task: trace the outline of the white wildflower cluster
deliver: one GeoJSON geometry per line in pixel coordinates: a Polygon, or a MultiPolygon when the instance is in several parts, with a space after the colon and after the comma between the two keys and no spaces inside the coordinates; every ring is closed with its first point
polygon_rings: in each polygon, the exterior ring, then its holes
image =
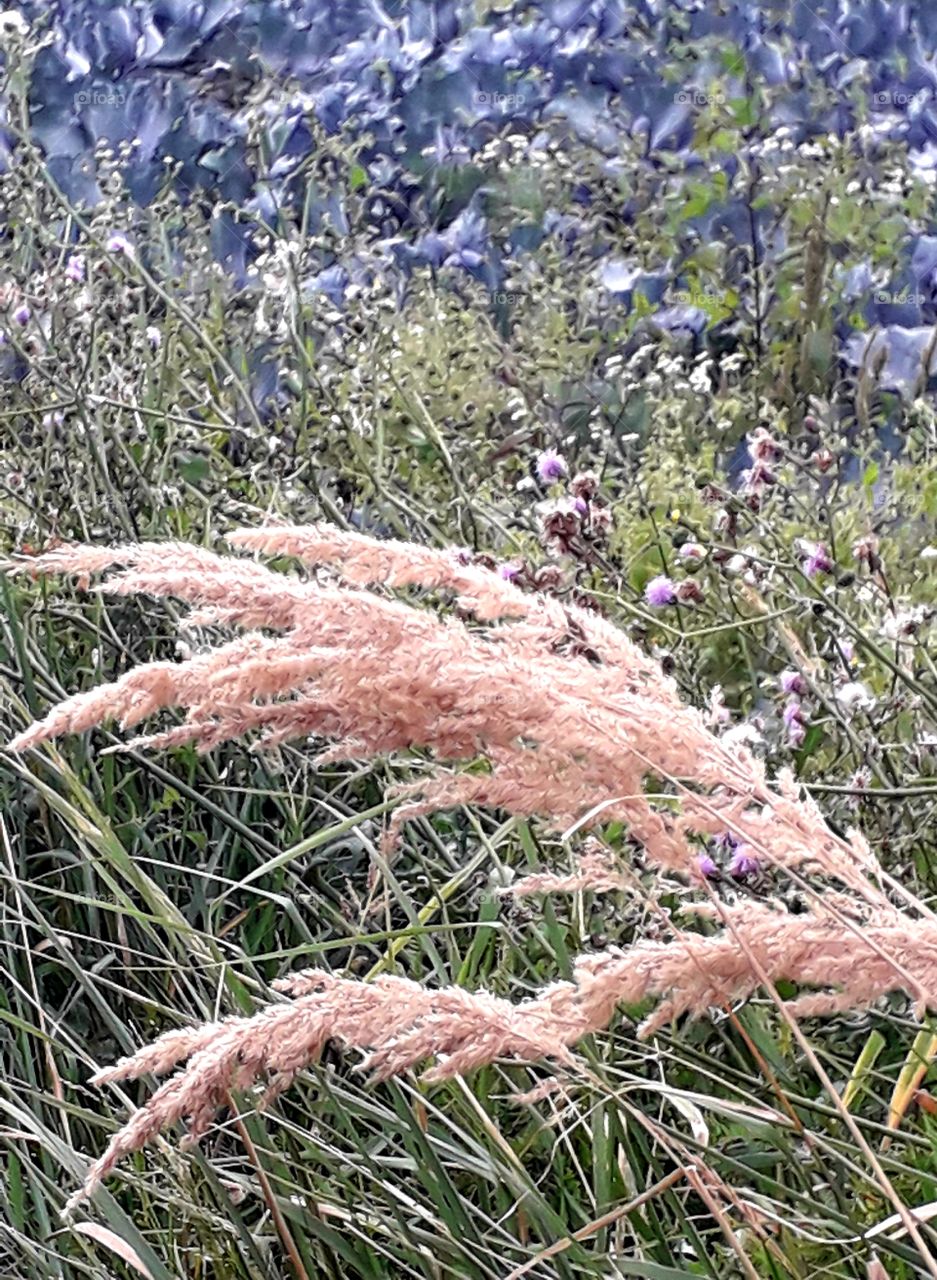
{"type": "Polygon", "coordinates": [[[893,641],[907,641],[919,636],[924,627],[930,624],[937,613],[937,608],[932,604],[917,604],[896,610],[894,613],[886,615],[881,626],[882,635],[887,639],[893,641]]]}

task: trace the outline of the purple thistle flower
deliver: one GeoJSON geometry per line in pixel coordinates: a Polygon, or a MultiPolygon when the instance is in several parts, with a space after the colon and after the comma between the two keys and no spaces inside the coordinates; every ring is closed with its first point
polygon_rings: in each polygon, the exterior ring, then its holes
{"type": "Polygon", "coordinates": [[[31,312],[29,306],[24,303],[18,306],[12,313],[13,320],[19,325],[24,326],[28,323],[31,317],[31,312]]]}
{"type": "Polygon", "coordinates": [[[575,497],[573,506],[577,515],[583,517],[589,514],[589,506],[587,501],[581,497],[575,497]]]}
{"type": "Polygon", "coordinates": [[[547,449],[539,455],[536,464],[537,475],[543,484],[550,484],[565,478],[568,474],[567,464],[563,456],[553,449],[547,449]]]}
{"type": "Polygon", "coordinates": [[[788,725],[787,732],[787,742],[790,747],[798,748],[803,745],[806,737],[806,730],[803,724],[799,721],[795,721],[788,725]]]}
{"type": "Polygon", "coordinates": [[[742,843],[739,837],[735,836],[732,832],[724,831],[714,838],[714,846],[721,851],[732,852],[742,843]]]}
{"type": "Polygon", "coordinates": [[[85,279],[85,271],[86,269],[84,256],[80,254],[71,254],[67,260],[65,268],[65,275],[68,280],[75,283],[83,283],[85,279]]]}
{"type": "Polygon", "coordinates": [[[705,853],[698,856],[697,861],[697,869],[700,875],[705,879],[709,880],[718,878],[719,874],[719,867],[715,860],[708,854],[705,853]]]}
{"type": "Polygon", "coordinates": [[[818,543],[814,545],[812,550],[804,562],[803,569],[807,577],[814,577],[820,574],[828,574],[832,572],[834,567],[833,562],[830,558],[828,553],[823,545],[818,543]]]}
{"type": "Polygon", "coordinates": [[[789,731],[793,724],[801,724],[803,721],[803,711],[800,702],[796,697],[792,697],[786,704],[782,713],[782,719],[785,726],[789,731]]]}
{"type": "Polygon", "coordinates": [[[499,566],[499,573],[501,578],[510,582],[514,582],[520,574],[520,567],[514,564],[506,563],[499,566]]]}
{"type": "Polygon", "coordinates": [[[123,254],[131,259],[135,256],[134,248],[130,240],[123,232],[115,231],[110,234],[106,242],[106,248],[109,253],[123,254]]]}
{"type": "Polygon", "coordinates": [[[752,877],[758,874],[760,870],[760,863],[749,845],[742,843],[736,849],[729,868],[729,873],[733,878],[742,879],[752,877]]]}
{"type": "Polygon", "coordinates": [[[787,695],[804,695],[807,691],[807,686],[805,681],[799,672],[788,669],[781,673],[779,680],[779,684],[782,692],[787,695]]]}
{"type": "Polygon", "coordinates": [[[657,608],[673,605],[677,599],[676,587],[673,581],[665,575],[658,575],[650,580],[645,586],[644,595],[646,603],[652,607],[657,608]]]}

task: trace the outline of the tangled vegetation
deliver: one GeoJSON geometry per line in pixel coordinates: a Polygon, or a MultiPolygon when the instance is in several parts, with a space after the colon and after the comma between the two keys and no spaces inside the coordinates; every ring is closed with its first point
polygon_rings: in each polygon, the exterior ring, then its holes
{"type": "MultiPolygon", "coordinates": [[[[789,768],[837,838],[859,828],[882,869],[891,903],[926,913],[936,893],[937,669],[934,659],[937,469],[929,174],[916,106],[900,105],[906,134],[869,95],[921,92],[887,70],[911,67],[917,18],[879,24],[885,53],[854,24],[845,32],[868,79],[848,79],[845,55],[804,89],[787,134],[763,49],[725,91],[718,85],[723,29],[705,45],[708,90],[670,140],[615,123],[614,157],[539,100],[529,122],[487,118],[448,142],[470,147],[471,165],[430,163],[425,186],[412,182],[426,138],[390,172],[393,136],[334,126],[285,73],[224,88],[242,110],[237,156],[258,185],[244,195],[163,163],[134,169],[130,143],[96,138],[94,198],[70,181],[35,121],[43,27],[30,36],[4,17],[5,170],[0,176],[0,553],[12,561],[79,541],[100,547],[172,540],[219,551],[234,528],[318,523],[438,549],[454,546],[495,580],[614,624],[706,718],[708,732],[751,753],[773,779],[789,768]],[[282,105],[304,136],[280,205],[260,216],[252,202],[272,163],[261,103],[282,105]]],[[[699,846],[701,884],[649,858],[622,816],[600,814],[591,834],[614,859],[596,890],[584,829],[466,803],[421,815],[403,828],[392,860],[381,846],[400,782],[427,781],[439,762],[420,749],[316,762],[324,743],[290,740],[263,754],[235,741],[113,753],[107,728],[0,758],[0,1274],[37,1280],[148,1274],[155,1280],[299,1277],[863,1277],[935,1275],[935,1103],[926,1084],[937,1035],[910,993],[880,987],[868,1008],[789,1023],[778,1005],[802,994],[786,979],[638,1039],[650,1003],[629,1006],[578,1044],[575,1071],[498,1058],[469,1075],[427,1084],[411,1072],[375,1085],[337,1040],[264,1112],[248,1090],[188,1152],[165,1140],[136,1155],[66,1223],[60,1210],[153,1083],[91,1087],[90,1076],[171,1030],[256,1013],[302,968],[377,985],[403,979],[518,1001],[573,977],[576,957],[668,942],[673,926],[709,936],[686,887],[759,921],[769,902],[795,920],[817,904],[817,880],[724,840],[699,846]],[[532,875],[565,892],[504,893],[532,875]]],[[[186,663],[227,640],[213,621],[180,630],[178,601],[70,590],[25,573],[0,575],[0,718],[6,743],[68,695],[109,683],[147,661],[186,663]]],[[[418,89],[370,52],[372,111],[418,89]]],[[[689,34],[654,27],[674,70],[666,111],[689,74],[689,34]]],[[[788,14],[774,43],[796,62],[805,38],[788,14]]],[[[563,75],[580,75],[576,51],[562,47],[563,75]]],[[[614,52],[627,36],[603,26],[614,52]]]]}

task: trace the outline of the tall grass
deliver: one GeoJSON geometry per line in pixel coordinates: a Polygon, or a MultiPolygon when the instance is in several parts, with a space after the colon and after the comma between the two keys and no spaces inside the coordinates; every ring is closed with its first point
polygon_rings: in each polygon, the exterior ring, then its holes
{"type": "MultiPolygon", "coordinates": [[[[247,1111],[213,1132],[203,1151],[179,1157],[167,1146],[128,1170],[122,1192],[99,1192],[94,1216],[134,1249],[151,1274],[277,1274],[287,1256],[308,1273],[499,1275],[533,1261],[535,1274],[695,1274],[720,1274],[737,1246],[736,1264],[755,1274],[861,1274],[873,1247],[897,1269],[921,1257],[903,1233],[861,1238],[890,1209],[837,1109],[767,1001],[753,1001],[712,1024],[683,1027],[641,1046],[624,1025],[585,1050],[590,1072],[532,1109],[512,1105],[509,1095],[540,1074],[499,1065],[430,1091],[408,1080],[371,1089],[345,1055],[334,1056],[262,1118],[247,1111]]],[[[5,1010],[10,1066],[4,1093],[10,1255],[32,1275],[83,1273],[105,1245],[59,1225],[58,1210],[86,1167],[81,1152],[100,1149],[122,1113],[107,1114],[85,1084],[90,1073],[168,1025],[254,1009],[274,978],[311,962],[370,977],[383,971],[505,992],[531,990],[569,971],[570,955],[609,934],[622,943],[647,927],[628,896],[548,901],[542,917],[491,895],[512,868],[565,863],[569,852],[540,838],[526,820],[495,821],[473,811],[420,824],[393,868],[383,862],[378,839],[388,767],[311,772],[305,754],[285,747],[276,762],[225,747],[212,757],[102,756],[85,741],[56,745],[27,766],[7,760],[5,1010]],[[369,863],[381,867],[387,888],[379,918],[361,893],[369,863]]],[[[159,614],[97,599],[88,610],[47,597],[45,588],[6,581],[5,668],[12,722],[22,725],[67,689],[53,659],[67,633],[71,669],[98,678],[92,649],[107,646],[111,671],[170,647],[159,614]]],[[[845,1083],[873,1035],[886,1044],[851,1100],[860,1132],[877,1151],[885,1135],[886,1104],[914,1037],[900,1003],[808,1035],[826,1076],[845,1083]]],[[[898,1194],[914,1205],[928,1201],[929,1120],[917,1113],[876,1157],[898,1194]]]]}

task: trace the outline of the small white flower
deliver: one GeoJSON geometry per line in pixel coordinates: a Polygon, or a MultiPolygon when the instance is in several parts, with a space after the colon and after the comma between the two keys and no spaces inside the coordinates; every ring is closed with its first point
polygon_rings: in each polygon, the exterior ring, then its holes
{"type": "Polygon", "coordinates": [[[0,34],[5,34],[9,32],[14,32],[22,37],[29,32],[29,24],[17,10],[0,10],[0,34]]]}
{"type": "Polygon", "coordinates": [[[730,516],[728,511],[723,508],[719,508],[714,514],[712,523],[714,531],[718,534],[723,534],[728,530],[730,523],[730,516]]]}
{"type": "Polygon", "coordinates": [[[744,746],[753,747],[763,742],[763,737],[751,723],[742,723],[727,730],[722,736],[722,742],[731,749],[744,746]]]}
{"type": "Polygon", "coordinates": [[[701,543],[691,541],[682,544],[678,553],[682,559],[693,561],[700,561],[704,559],[707,553],[706,549],[701,543]]]}
{"type": "Polygon", "coordinates": [[[706,718],[708,725],[713,726],[729,723],[731,717],[731,713],[724,703],[724,693],[721,685],[717,684],[712,688],[709,698],[709,708],[706,718]]]}
{"type": "Polygon", "coordinates": [[[710,377],[707,366],[701,365],[690,373],[688,382],[691,388],[698,393],[708,393],[711,389],[710,377]]]}
{"type": "Polygon", "coordinates": [[[928,622],[933,615],[933,610],[931,606],[920,604],[899,611],[895,614],[887,616],[882,624],[881,630],[883,635],[890,640],[908,639],[916,634],[924,623],[928,622]]]}
{"type": "Polygon", "coordinates": [[[864,683],[856,681],[844,683],[836,692],[836,699],[846,713],[851,714],[861,710],[869,710],[875,706],[875,699],[864,683]]]}

